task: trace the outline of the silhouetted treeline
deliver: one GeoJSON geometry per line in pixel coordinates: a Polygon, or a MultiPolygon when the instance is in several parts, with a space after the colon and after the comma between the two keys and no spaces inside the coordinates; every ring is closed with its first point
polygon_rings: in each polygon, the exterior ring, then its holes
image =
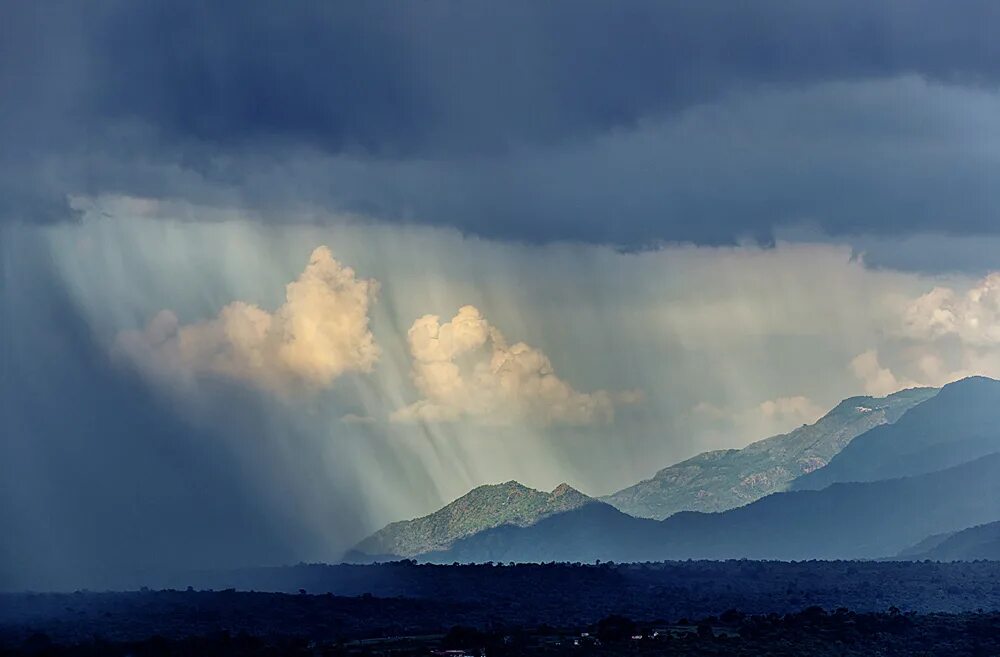
{"type": "Polygon", "coordinates": [[[790,612],[815,604],[828,608],[846,607],[863,611],[880,611],[894,605],[906,610],[956,612],[1000,608],[1000,562],[947,563],[925,562],[866,562],[848,561],[770,562],[735,560],[617,564],[425,565],[407,561],[373,565],[305,565],[212,573],[167,582],[165,586],[268,591],[323,593],[351,596],[369,593],[378,597],[404,597],[487,604],[499,614],[524,614],[524,607],[533,611],[538,622],[571,624],[618,612],[637,617],[693,617],[719,613],[737,607],[749,613],[790,612]]]}

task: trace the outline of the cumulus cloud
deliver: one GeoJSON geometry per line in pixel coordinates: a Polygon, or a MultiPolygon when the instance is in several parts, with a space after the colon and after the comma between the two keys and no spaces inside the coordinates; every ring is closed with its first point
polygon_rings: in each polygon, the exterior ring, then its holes
{"type": "Polygon", "coordinates": [[[245,382],[275,393],[287,394],[296,390],[325,388],[346,372],[369,372],[379,357],[379,349],[369,328],[369,307],[378,292],[378,281],[358,278],[353,270],[334,259],[328,247],[320,246],[313,251],[307,266],[298,278],[287,285],[285,303],[272,313],[244,301],[235,301],[227,305],[211,320],[183,325],[172,311],[164,310],[157,314],[143,330],[122,332],[117,339],[118,348],[143,368],[155,374],[190,381],[200,375],[218,375],[245,382]]]}
{"type": "Polygon", "coordinates": [[[879,359],[878,350],[870,349],[853,358],[850,363],[850,369],[862,383],[866,393],[875,396],[884,396],[906,388],[915,387],[921,385],[908,379],[899,377],[890,369],[882,365],[879,359]]]}
{"type": "Polygon", "coordinates": [[[510,345],[500,331],[486,320],[478,309],[472,306],[463,306],[451,321],[442,323],[437,315],[425,315],[414,322],[406,335],[413,360],[412,380],[424,398],[393,413],[391,419],[397,422],[448,422],[466,419],[501,425],[524,421],[542,425],[559,424],[576,425],[607,424],[613,420],[616,405],[639,403],[644,396],[637,390],[616,393],[600,390],[589,393],[580,392],[556,375],[549,359],[543,352],[522,342],[510,345]]]}
{"type": "Polygon", "coordinates": [[[782,397],[762,402],[758,408],[761,415],[768,421],[784,424],[806,424],[814,422],[824,414],[824,409],[806,396],[799,395],[795,396],[782,397]]]}
{"type": "Polygon", "coordinates": [[[895,347],[892,367],[881,363],[881,352],[871,348],[851,360],[850,368],[870,394],[886,394],[904,388],[919,385],[939,386],[972,375],[1000,376],[1000,272],[993,272],[963,289],[947,286],[936,286],[929,291],[904,301],[896,321],[888,326],[887,337],[895,347]]]}
{"type": "Polygon", "coordinates": [[[1000,346],[1000,272],[992,272],[964,293],[959,292],[949,287],[937,287],[911,302],[906,309],[903,320],[903,333],[909,337],[928,340],[950,336],[955,336],[965,343],[975,346],[1000,346]]]}

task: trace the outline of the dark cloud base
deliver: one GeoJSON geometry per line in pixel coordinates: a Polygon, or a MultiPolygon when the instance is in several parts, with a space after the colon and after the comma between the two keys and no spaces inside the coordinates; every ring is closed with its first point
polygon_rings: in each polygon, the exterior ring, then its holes
{"type": "MultiPolygon", "coordinates": [[[[935,228],[970,233],[996,230],[996,198],[980,190],[985,175],[975,158],[953,176],[969,210],[947,218],[937,209],[913,214],[927,203],[905,201],[854,179],[857,162],[848,160],[797,185],[862,199],[845,205],[790,201],[764,167],[757,195],[730,191],[722,178],[715,189],[690,189],[682,162],[702,157],[679,142],[650,163],[661,175],[634,183],[612,170],[599,180],[579,176],[575,150],[715,101],[767,89],[799,89],[836,80],[877,80],[906,75],[972,88],[994,89],[1000,77],[997,4],[982,0],[943,4],[909,1],[820,3],[804,1],[727,4],[640,2],[355,3],[173,2],[7,3],[0,11],[0,140],[0,216],[31,222],[67,219],[66,195],[128,194],[286,209],[296,205],[365,212],[390,221],[444,223],[475,234],[528,241],[571,239],[636,246],[659,240],[725,242],[747,236],[767,240],[775,223],[814,216],[831,232],[891,232],[935,228]],[[538,171],[527,184],[518,173],[524,151],[555,153],[564,170],[538,171]],[[620,200],[613,204],[590,193],[603,185],[620,200]],[[323,158],[349,161],[339,168],[322,166],[323,158]]],[[[896,133],[891,121],[875,134],[870,124],[838,128],[877,142],[896,133]]],[[[901,181],[908,188],[927,189],[916,173],[901,181]]],[[[924,194],[943,193],[947,204],[950,179],[924,194]]],[[[760,150],[745,164],[752,169],[769,154],[760,150]]]]}

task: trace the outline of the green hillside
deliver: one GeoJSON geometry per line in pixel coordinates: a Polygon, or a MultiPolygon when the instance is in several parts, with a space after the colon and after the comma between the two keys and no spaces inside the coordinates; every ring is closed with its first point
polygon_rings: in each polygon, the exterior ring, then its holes
{"type": "Polygon", "coordinates": [[[354,552],[374,556],[409,557],[424,553],[448,548],[454,541],[488,529],[507,524],[524,527],[551,515],[583,506],[594,501],[566,484],[562,484],[549,493],[524,486],[514,480],[503,483],[478,487],[432,514],[411,520],[392,523],[364,540],[355,547],[354,552]]]}

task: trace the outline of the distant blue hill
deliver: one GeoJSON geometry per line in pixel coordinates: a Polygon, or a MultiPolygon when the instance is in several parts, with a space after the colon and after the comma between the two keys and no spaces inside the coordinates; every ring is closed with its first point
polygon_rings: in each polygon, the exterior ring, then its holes
{"type": "Polygon", "coordinates": [[[899,558],[915,560],[951,561],[1000,560],[1000,521],[973,526],[961,531],[933,536],[900,553],[899,558]]]}

